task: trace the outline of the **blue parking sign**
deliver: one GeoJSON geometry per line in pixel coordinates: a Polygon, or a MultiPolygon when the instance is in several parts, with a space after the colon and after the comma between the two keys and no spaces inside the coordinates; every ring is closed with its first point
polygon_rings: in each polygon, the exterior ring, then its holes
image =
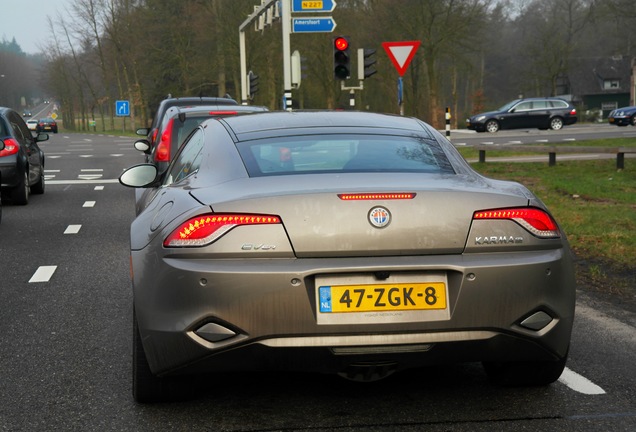
{"type": "Polygon", "coordinates": [[[116,116],[130,116],[130,105],[128,100],[118,100],[120,101],[116,101],[116,116]]]}

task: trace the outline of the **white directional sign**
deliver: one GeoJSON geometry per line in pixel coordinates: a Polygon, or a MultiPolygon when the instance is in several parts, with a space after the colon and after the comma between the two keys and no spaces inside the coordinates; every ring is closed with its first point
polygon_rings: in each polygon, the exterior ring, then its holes
{"type": "Polygon", "coordinates": [[[292,33],[304,33],[331,32],[336,28],[336,23],[332,17],[309,17],[305,18],[292,18],[292,33]]]}

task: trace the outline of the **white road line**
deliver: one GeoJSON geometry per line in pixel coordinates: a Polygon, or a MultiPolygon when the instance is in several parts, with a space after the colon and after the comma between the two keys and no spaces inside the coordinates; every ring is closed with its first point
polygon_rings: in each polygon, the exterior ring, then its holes
{"type": "Polygon", "coordinates": [[[33,283],[48,282],[56,270],[57,266],[40,266],[33,275],[29,281],[29,283],[33,283]]]}
{"type": "Polygon", "coordinates": [[[102,172],[105,170],[101,169],[82,169],[79,171],[84,172],[102,172]]]}
{"type": "Polygon", "coordinates": [[[97,180],[55,180],[48,182],[47,181],[47,185],[62,185],[83,184],[94,184],[99,183],[97,184],[112,183],[119,183],[119,179],[99,179],[97,180]]]}
{"type": "Polygon", "coordinates": [[[592,395],[597,395],[606,393],[603,389],[586,378],[574,372],[566,367],[563,372],[559,380],[562,383],[573,390],[583,394],[592,395]]]}
{"type": "Polygon", "coordinates": [[[79,174],[78,177],[78,179],[85,180],[93,180],[102,178],[104,176],[101,174],[79,174]]]}
{"type": "Polygon", "coordinates": [[[95,186],[94,190],[99,191],[104,190],[104,186],[95,186]]]}
{"type": "Polygon", "coordinates": [[[58,173],[62,171],[60,170],[49,170],[45,169],[44,172],[47,173],[58,173]]]}
{"type": "Polygon", "coordinates": [[[80,231],[81,227],[81,225],[69,225],[64,232],[64,234],[76,234],[80,231]]]}
{"type": "Polygon", "coordinates": [[[90,158],[94,156],[92,155],[79,155],[79,157],[84,158],[90,158]]]}
{"type": "Polygon", "coordinates": [[[86,201],[83,205],[84,208],[91,208],[95,206],[96,202],[97,201],[86,201]]]}

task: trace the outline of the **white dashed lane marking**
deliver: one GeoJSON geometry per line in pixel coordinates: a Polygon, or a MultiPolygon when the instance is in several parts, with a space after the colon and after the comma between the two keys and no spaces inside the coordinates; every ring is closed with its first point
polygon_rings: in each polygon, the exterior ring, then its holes
{"type": "Polygon", "coordinates": [[[64,232],[64,234],[76,234],[80,231],[81,227],[82,226],[78,224],[76,225],[69,225],[64,232]]]}
{"type": "Polygon", "coordinates": [[[29,281],[29,283],[35,283],[48,282],[51,278],[56,270],[57,266],[40,266],[33,275],[29,281]]]}
{"type": "Polygon", "coordinates": [[[565,368],[559,380],[560,382],[564,384],[571,389],[580,393],[588,395],[598,395],[606,393],[602,388],[592,382],[588,379],[567,368],[565,368]]]}
{"type": "Polygon", "coordinates": [[[84,208],[91,208],[95,206],[96,202],[97,201],[86,201],[83,205],[84,208]]]}

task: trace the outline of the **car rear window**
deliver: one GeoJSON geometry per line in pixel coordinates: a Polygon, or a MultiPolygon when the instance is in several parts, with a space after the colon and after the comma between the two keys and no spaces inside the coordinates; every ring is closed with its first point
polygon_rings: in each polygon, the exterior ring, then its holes
{"type": "Polygon", "coordinates": [[[335,173],[350,172],[404,172],[455,173],[450,162],[437,141],[416,136],[364,135],[324,135],[316,136],[310,135],[248,141],[238,143],[237,147],[250,176],[255,177],[269,175],[284,175],[331,172],[335,173]]]}

